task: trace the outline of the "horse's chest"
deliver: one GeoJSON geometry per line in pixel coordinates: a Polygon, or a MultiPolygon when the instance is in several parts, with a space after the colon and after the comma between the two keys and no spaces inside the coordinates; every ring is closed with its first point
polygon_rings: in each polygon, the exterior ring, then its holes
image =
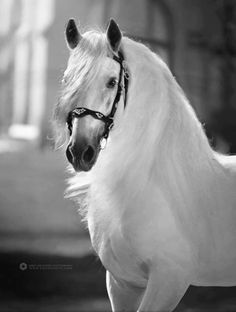
{"type": "Polygon", "coordinates": [[[149,189],[142,197],[138,196],[129,200],[128,194],[124,192],[127,197],[121,196],[116,189],[116,197],[111,193],[102,193],[102,189],[98,188],[92,194],[88,212],[88,223],[92,244],[103,264],[111,273],[119,278],[136,284],[140,286],[145,286],[148,276],[148,267],[150,264],[150,259],[154,259],[159,263],[173,259],[186,262],[186,252],[188,252],[187,240],[183,239],[171,210],[160,192],[155,191],[155,197],[153,190],[149,189]],[[127,199],[124,202],[123,198],[127,199]]]}
{"type": "Polygon", "coordinates": [[[122,279],[141,286],[146,286],[146,277],[145,266],[139,258],[137,252],[130,243],[123,235],[118,226],[115,229],[113,222],[101,223],[96,219],[95,221],[95,216],[90,216],[88,223],[91,239],[92,244],[94,248],[102,262],[105,268],[111,272],[115,276],[120,279],[122,279]]]}

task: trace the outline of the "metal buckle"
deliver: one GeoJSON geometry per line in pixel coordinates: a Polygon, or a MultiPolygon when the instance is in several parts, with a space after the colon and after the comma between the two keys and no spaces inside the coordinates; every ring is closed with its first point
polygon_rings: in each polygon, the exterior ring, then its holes
{"type": "Polygon", "coordinates": [[[129,73],[127,63],[124,59],[122,62],[122,66],[124,71],[124,75],[127,80],[129,80],[130,76],[129,78],[129,73]]]}
{"type": "Polygon", "coordinates": [[[105,149],[107,143],[107,139],[103,137],[100,141],[100,148],[101,150],[105,149]]]}
{"type": "Polygon", "coordinates": [[[97,115],[98,119],[101,119],[99,120],[103,119],[104,115],[102,113],[98,112],[96,112],[96,117],[97,115]]]}
{"type": "Polygon", "coordinates": [[[112,128],[114,124],[113,119],[110,124],[109,123],[108,127],[109,132],[112,128]]]}

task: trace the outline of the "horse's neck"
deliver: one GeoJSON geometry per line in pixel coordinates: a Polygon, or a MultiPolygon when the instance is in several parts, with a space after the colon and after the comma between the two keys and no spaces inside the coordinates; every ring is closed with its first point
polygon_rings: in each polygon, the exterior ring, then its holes
{"type": "Polygon", "coordinates": [[[110,188],[117,189],[117,184],[126,186],[127,192],[141,193],[147,187],[154,184],[165,190],[173,190],[173,196],[179,197],[180,201],[185,197],[187,205],[194,200],[206,193],[212,188],[218,189],[217,183],[221,174],[220,164],[214,160],[214,154],[210,147],[203,130],[194,113],[174,79],[165,66],[151,63],[156,58],[152,55],[146,57],[145,53],[151,53],[145,50],[141,56],[142,62],[137,62],[139,56],[134,50],[128,57],[128,63],[131,67],[132,80],[129,91],[128,103],[123,122],[118,124],[104,153],[99,160],[101,170],[99,175],[110,188]]]}
{"type": "Polygon", "coordinates": [[[132,177],[143,175],[144,180],[150,177],[150,172],[156,171],[169,172],[174,165],[180,170],[184,169],[191,173],[197,171],[200,175],[199,168],[204,164],[210,168],[212,163],[213,153],[209,145],[206,137],[200,124],[182,92],[172,76],[166,66],[144,47],[140,56],[131,43],[131,55],[128,55],[128,64],[131,64],[131,71],[133,80],[130,87],[127,108],[125,115],[125,121],[120,125],[122,129],[114,137],[110,148],[114,150],[113,157],[119,153],[121,173],[123,168],[124,175],[127,177],[127,171],[134,170],[132,177]],[[139,56],[142,62],[138,62],[139,56]]]}
{"type": "Polygon", "coordinates": [[[173,188],[173,194],[179,197],[178,192],[191,201],[201,196],[209,191],[213,192],[220,188],[223,180],[222,167],[215,157],[204,132],[192,109],[188,103],[182,91],[165,65],[145,48],[127,40],[127,53],[125,53],[131,73],[131,79],[127,107],[120,123],[116,121],[114,131],[111,135],[109,144],[99,157],[97,169],[95,171],[101,180],[115,190],[118,183],[128,185],[127,192],[133,189],[137,194],[154,182],[162,188],[164,182],[169,189],[173,188]]]}

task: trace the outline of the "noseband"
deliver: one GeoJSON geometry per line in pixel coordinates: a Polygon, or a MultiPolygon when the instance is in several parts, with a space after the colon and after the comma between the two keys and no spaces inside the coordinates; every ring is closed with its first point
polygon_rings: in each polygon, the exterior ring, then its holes
{"type": "Polygon", "coordinates": [[[120,65],[120,69],[118,85],[117,91],[110,113],[106,116],[100,112],[88,109],[89,108],[81,107],[77,107],[68,114],[67,123],[70,135],[72,134],[72,122],[74,118],[81,118],[85,116],[89,115],[96,119],[100,120],[105,123],[105,129],[102,138],[107,139],[109,135],[109,133],[112,128],[114,124],[114,118],[123,89],[124,89],[124,108],[126,107],[128,87],[129,74],[125,62],[124,57],[121,51],[120,52],[119,50],[118,55],[119,56],[113,55],[113,59],[119,63],[120,65]],[[122,83],[122,79],[124,75],[124,86],[122,83]]]}

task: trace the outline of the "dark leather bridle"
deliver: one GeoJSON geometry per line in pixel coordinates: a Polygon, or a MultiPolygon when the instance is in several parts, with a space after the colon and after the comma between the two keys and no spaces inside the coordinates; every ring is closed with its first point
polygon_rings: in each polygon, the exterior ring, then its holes
{"type": "Polygon", "coordinates": [[[121,51],[120,52],[119,50],[118,55],[119,56],[113,55],[113,59],[119,63],[120,64],[120,68],[118,84],[117,92],[114,100],[113,103],[110,113],[106,116],[100,112],[88,109],[89,108],[81,107],[77,107],[68,114],[67,123],[68,129],[71,137],[72,131],[72,122],[74,118],[81,118],[87,115],[89,115],[96,119],[100,120],[105,123],[105,127],[104,132],[101,139],[107,139],[109,135],[109,133],[112,128],[114,124],[114,118],[123,89],[124,89],[124,108],[126,107],[127,101],[128,85],[129,79],[129,75],[127,67],[125,63],[124,57],[121,51]],[[124,85],[122,84],[122,80],[124,76],[124,85]]]}

